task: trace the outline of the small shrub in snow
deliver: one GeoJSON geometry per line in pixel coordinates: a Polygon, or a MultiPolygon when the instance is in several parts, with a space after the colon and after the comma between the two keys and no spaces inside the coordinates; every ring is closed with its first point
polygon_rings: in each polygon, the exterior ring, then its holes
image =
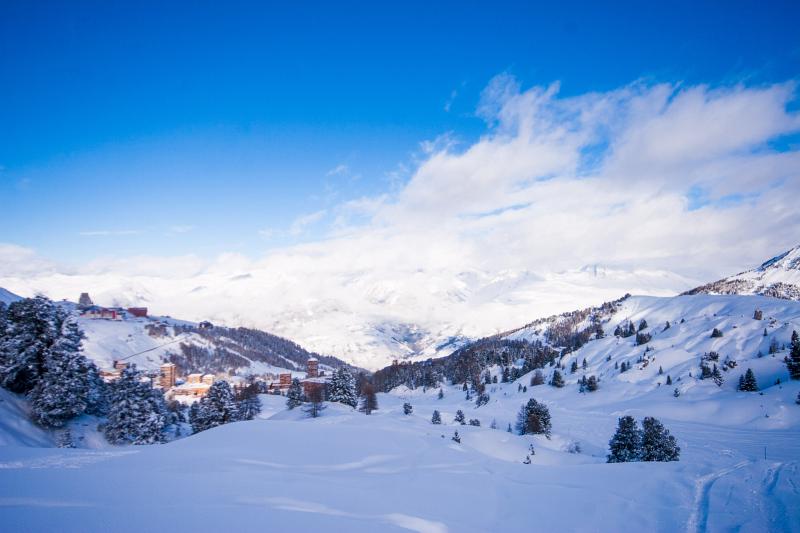
{"type": "Polygon", "coordinates": [[[432,416],[431,423],[435,425],[437,425],[441,424],[441,416],[438,410],[434,410],[432,416]]]}
{"type": "Polygon", "coordinates": [[[413,406],[409,403],[407,402],[403,404],[403,409],[404,415],[408,415],[412,414],[413,410],[413,406]]]}
{"type": "Polygon", "coordinates": [[[458,431],[455,431],[453,437],[450,439],[457,443],[461,443],[461,439],[459,435],[458,431]]]}

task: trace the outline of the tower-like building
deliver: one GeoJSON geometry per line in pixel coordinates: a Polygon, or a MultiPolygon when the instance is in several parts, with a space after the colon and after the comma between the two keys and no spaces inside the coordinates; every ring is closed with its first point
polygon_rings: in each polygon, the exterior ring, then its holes
{"type": "Polygon", "coordinates": [[[312,357],[307,360],[307,378],[315,378],[319,376],[318,365],[318,360],[312,357]]]}
{"type": "Polygon", "coordinates": [[[78,305],[83,308],[92,306],[93,305],[93,301],[92,300],[87,292],[82,292],[79,298],[78,305]]]}
{"type": "Polygon", "coordinates": [[[174,387],[176,383],[176,365],[172,363],[165,363],[160,366],[160,384],[163,389],[168,389],[174,387]]]}

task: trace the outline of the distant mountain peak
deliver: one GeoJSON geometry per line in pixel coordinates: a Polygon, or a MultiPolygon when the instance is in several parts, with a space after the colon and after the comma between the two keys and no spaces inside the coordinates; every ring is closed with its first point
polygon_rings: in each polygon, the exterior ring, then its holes
{"type": "Polygon", "coordinates": [[[799,245],[762,263],[759,267],[710,283],[695,288],[683,294],[755,294],[790,300],[800,300],[800,245],[799,245]]]}

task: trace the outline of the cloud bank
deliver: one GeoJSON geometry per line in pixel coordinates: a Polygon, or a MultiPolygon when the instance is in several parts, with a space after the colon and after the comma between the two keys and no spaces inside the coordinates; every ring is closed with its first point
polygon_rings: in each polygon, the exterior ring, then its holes
{"type": "Polygon", "coordinates": [[[614,91],[562,98],[558,84],[522,89],[515,78],[501,74],[485,88],[476,112],[486,123],[485,135],[467,144],[450,135],[423,145],[423,154],[407,182],[378,196],[351,199],[328,210],[298,216],[289,233],[299,237],[309,225],[329,224],[328,238],[275,250],[257,259],[227,253],[210,262],[196,257],[101,259],[68,270],[13,244],[1,247],[0,285],[25,294],[40,290],[53,296],[75,298],[80,290],[91,290],[109,300],[148,303],[162,313],[267,327],[318,350],[347,356],[372,368],[394,356],[428,353],[451,334],[482,335],[517,325],[542,315],[593,303],[628,291],[664,294],[747,268],[799,242],[800,153],[795,139],[800,127],[794,82],[748,88],[744,85],[717,87],[636,82],[614,91]]]}

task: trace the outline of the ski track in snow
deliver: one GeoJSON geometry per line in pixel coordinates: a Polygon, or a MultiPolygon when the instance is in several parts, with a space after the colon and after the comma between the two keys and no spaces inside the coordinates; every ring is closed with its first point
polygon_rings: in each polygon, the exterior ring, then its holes
{"type": "Polygon", "coordinates": [[[68,455],[54,455],[24,460],[15,460],[4,462],[0,462],[0,470],[5,469],[48,469],[52,468],[69,469],[76,469],[88,465],[93,464],[126,455],[138,453],[138,451],[131,450],[121,451],[84,452],[68,455]]]}
{"type": "Polygon", "coordinates": [[[266,504],[277,509],[296,512],[330,515],[391,524],[401,528],[420,533],[447,533],[449,530],[446,525],[440,522],[429,520],[419,517],[401,513],[392,513],[377,515],[353,513],[332,508],[324,504],[282,497],[269,497],[267,498],[259,498],[243,499],[240,503],[260,505],[266,504]]]}
{"type": "Polygon", "coordinates": [[[752,464],[752,461],[742,461],[731,467],[723,469],[701,477],[695,480],[695,494],[693,510],[687,523],[686,531],[697,533],[705,533],[707,529],[707,524],[709,515],[710,501],[710,492],[715,482],[719,479],[735,471],[752,464]]]}

